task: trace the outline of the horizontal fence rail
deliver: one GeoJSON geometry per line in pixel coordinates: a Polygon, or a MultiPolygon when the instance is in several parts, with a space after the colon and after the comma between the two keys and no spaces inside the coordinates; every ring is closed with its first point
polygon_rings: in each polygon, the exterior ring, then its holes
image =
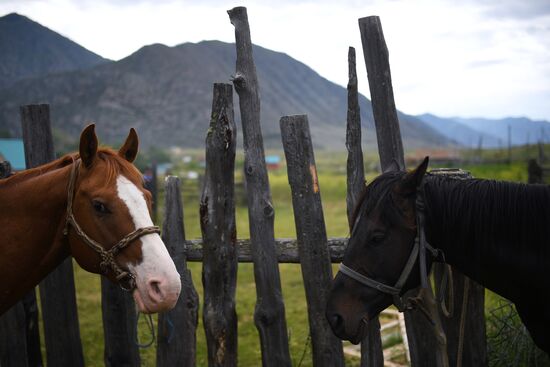
{"type": "MultiPolygon", "coordinates": [[[[298,249],[298,241],[294,238],[280,238],[275,240],[277,259],[279,263],[291,263],[300,264],[300,259],[298,249]]],[[[184,249],[186,256],[188,262],[203,262],[203,239],[186,240],[184,244],[184,249]]],[[[332,263],[339,263],[342,261],[346,247],[348,242],[348,238],[328,238],[329,255],[332,263]]],[[[237,257],[239,263],[253,263],[251,246],[251,239],[236,239],[237,257]]]]}

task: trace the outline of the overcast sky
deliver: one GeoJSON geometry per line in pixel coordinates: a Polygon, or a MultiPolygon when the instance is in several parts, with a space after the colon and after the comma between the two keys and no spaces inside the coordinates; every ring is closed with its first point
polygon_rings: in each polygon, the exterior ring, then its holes
{"type": "Polygon", "coordinates": [[[403,0],[323,0],[311,1],[291,0],[230,2],[222,0],[187,1],[183,0],[0,0],[0,15],[16,12],[27,16],[106,58],[118,60],[151,43],[161,43],[171,46],[183,43],[214,39],[234,43],[234,30],[225,11],[238,5],[247,6],[253,43],[277,51],[283,52],[308,65],[324,77],[345,87],[347,81],[347,46],[354,46],[357,50],[360,91],[368,97],[369,93],[357,19],[371,15],[380,15],[389,50],[395,98],[398,109],[410,114],[430,112],[441,116],[486,117],[526,116],[535,119],[550,119],[550,0],[427,0],[423,1],[403,0]]]}

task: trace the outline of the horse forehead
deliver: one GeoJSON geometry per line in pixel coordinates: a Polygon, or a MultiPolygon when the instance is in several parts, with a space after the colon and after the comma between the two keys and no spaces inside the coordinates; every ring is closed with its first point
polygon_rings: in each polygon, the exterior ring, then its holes
{"type": "Polygon", "coordinates": [[[136,227],[150,226],[152,223],[149,213],[147,203],[143,191],[138,188],[138,186],[123,175],[119,175],[116,180],[117,194],[120,199],[127,207],[136,227]]]}

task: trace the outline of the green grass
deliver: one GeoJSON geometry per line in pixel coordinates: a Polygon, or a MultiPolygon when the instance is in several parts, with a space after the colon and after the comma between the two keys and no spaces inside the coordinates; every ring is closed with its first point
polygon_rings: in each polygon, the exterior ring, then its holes
{"type": "MultiPolygon", "coordinates": [[[[312,366],[311,355],[311,347],[308,342],[308,324],[304,291],[300,265],[280,264],[280,269],[290,346],[291,359],[296,367],[304,355],[302,366],[312,366]]],[[[346,194],[346,178],[345,173],[346,157],[344,153],[335,154],[322,152],[317,155],[317,162],[324,214],[328,237],[348,237],[345,200],[346,194]]],[[[101,317],[101,307],[100,282],[98,276],[90,274],[75,266],[81,334],[84,350],[86,366],[103,366],[103,333],[101,317]]],[[[239,366],[259,366],[261,361],[259,338],[253,319],[256,296],[252,264],[239,264],[236,300],[237,304],[239,343],[239,366]]],[[[269,173],[270,185],[275,212],[275,236],[279,238],[288,237],[296,237],[291,195],[285,167],[269,173]]],[[[503,179],[517,181],[526,181],[526,164],[519,162],[511,164],[473,165],[462,167],[472,172],[474,177],[503,179]]],[[[183,196],[186,238],[192,239],[201,237],[199,222],[199,195],[198,188],[186,187],[183,196]]],[[[202,314],[200,314],[197,332],[197,366],[207,366],[205,337],[202,325],[202,314]]],[[[247,207],[237,206],[236,211],[238,238],[249,238],[247,207]]],[[[201,263],[188,263],[202,305],[201,263]]],[[[141,351],[142,366],[155,366],[155,346],[141,351]]],[[[498,296],[488,292],[487,308],[498,303],[498,296]]],[[[242,180],[242,157],[238,157],[236,180],[242,180]]],[[[346,365],[358,366],[359,362],[357,358],[346,357],[346,365]]],[[[148,340],[146,329],[142,324],[140,330],[140,340],[148,340]]],[[[175,173],[182,174],[188,167],[180,165],[173,169],[175,173]]],[[[367,181],[371,180],[377,173],[367,171],[367,181]]],[[[373,166],[373,157],[369,157],[366,161],[366,167],[373,166]]],[[[158,212],[162,214],[162,192],[158,212]]],[[[203,170],[193,162],[192,169],[203,170]]]]}

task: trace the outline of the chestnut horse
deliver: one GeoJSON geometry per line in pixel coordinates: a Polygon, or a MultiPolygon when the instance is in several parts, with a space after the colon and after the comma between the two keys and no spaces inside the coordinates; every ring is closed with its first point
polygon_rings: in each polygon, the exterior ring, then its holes
{"type": "Polygon", "coordinates": [[[393,303],[400,309],[406,308],[408,291],[419,286],[433,260],[443,260],[487,288],[514,302],[519,315],[538,347],[550,353],[550,309],[545,306],[550,286],[550,279],[547,274],[550,263],[550,186],[525,184],[479,179],[464,180],[425,174],[428,163],[427,157],[418,168],[408,173],[396,171],[385,172],[367,186],[364,197],[357,209],[355,223],[341,267],[333,282],[327,305],[326,316],[335,334],[341,338],[357,343],[365,336],[367,322],[393,303]],[[419,244],[424,243],[425,257],[419,249],[419,244]]]}
{"type": "Polygon", "coordinates": [[[0,181],[0,305],[0,316],[71,254],[83,269],[93,273],[100,273],[132,292],[139,311],[147,314],[170,309],[176,304],[181,288],[180,276],[159,235],[158,227],[154,227],[150,215],[151,195],[143,186],[142,176],[132,163],[138,152],[138,136],[132,128],[125,142],[118,152],[99,147],[94,125],[89,125],[83,131],[80,138],[79,153],[67,155],[50,163],[18,173],[0,181]]]}

